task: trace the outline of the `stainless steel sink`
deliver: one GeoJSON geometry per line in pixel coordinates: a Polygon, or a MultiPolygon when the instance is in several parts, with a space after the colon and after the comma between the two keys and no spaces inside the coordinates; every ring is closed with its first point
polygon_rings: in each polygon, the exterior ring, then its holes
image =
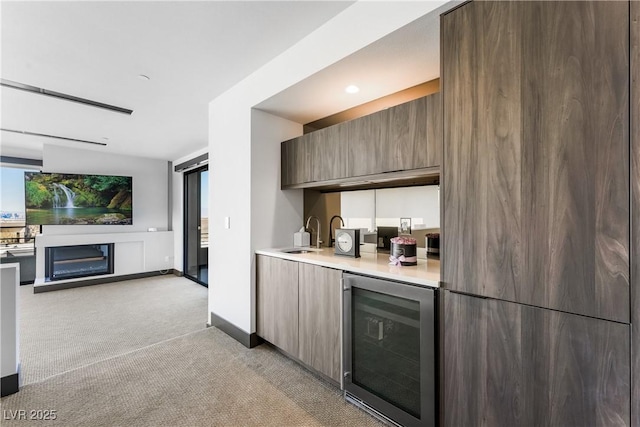
{"type": "Polygon", "coordinates": [[[303,254],[316,252],[320,252],[322,250],[309,248],[304,247],[306,248],[295,248],[281,249],[280,252],[290,254],[303,254]]]}

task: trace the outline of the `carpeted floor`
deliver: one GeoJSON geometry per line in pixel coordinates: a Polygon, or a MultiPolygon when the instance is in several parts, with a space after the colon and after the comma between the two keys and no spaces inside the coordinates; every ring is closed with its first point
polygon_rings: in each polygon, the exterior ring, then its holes
{"type": "MultiPolygon", "coordinates": [[[[206,289],[198,286],[184,292],[194,292],[193,301],[175,300],[172,287],[189,289],[190,281],[166,277],[114,284],[112,290],[120,296],[110,296],[104,285],[50,293],[48,303],[73,299],[78,306],[90,306],[80,311],[90,318],[104,319],[104,324],[70,314],[49,321],[57,326],[40,325],[48,332],[40,332],[41,338],[49,340],[48,333],[55,333],[59,339],[74,341],[76,328],[83,341],[55,347],[57,356],[47,358],[57,364],[57,369],[44,368],[46,364],[32,355],[27,356],[42,378],[22,387],[21,392],[1,399],[3,426],[26,425],[97,426],[356,426],[382,425],[373,418],[343,400],[340,390],[320,379],[266,344],[250,350],[215,328],[202,329],[206,310],[206,289]],[[43,415],[54,410],[56,420],[38,421],[31,418],[43,415]],[[203,299],[205,305],[196,313],[189,313],[194,302],[203,299]],[[177,319],[191,318],[178,327],[166,319],[175,315],[177,319]],[[174,338],[162,339],[160,330],[175,333],[174,338]],[[137,308],[131,301],[147,293],[150,301],[142,297],[137,308]],[[83,363],[81,357],[72,354],[71,347],[87,357],[83,363]],[[13,420],[20,410],[24,410],[24,420],[13,420]],[[73,291],[71,298],[63,298],[63,293],[73,291]],[[120,322],[111,317],[119,310],[120,322]],[[52,376],[41,375],[56,370],[52,376]],[[201,288],[205,297],[198,296],[201,288]],[[185,304],[184,311],[177,306],[185,304]]],[[[48,352],[41,347],[35,346],[42,355],[48,352]]],[[[23,310],[30,309],[27,302],[23,299],[23,310]]],[[[33,380],[38,375],[29,374],[33,380]]]]}
{"type": "Polygon", "coordinates": [[[20,347],[22,368],[21,375],[22,384],[28,384],[67,371],[191,332],[204,329],[207,321],[207,289],[187,279],[169,275],[35,294],[32,286],[20,286],[20,347]]]}

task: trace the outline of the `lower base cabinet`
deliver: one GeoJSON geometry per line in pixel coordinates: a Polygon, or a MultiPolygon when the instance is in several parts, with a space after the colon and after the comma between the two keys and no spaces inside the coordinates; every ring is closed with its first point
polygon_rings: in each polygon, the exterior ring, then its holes
{"type": "Polygon", "coordinates": [[[341,283],[342,271],[308,264],[299,263],[299,349],[298,358],[304,363],[339,383],[341,378],[341,283]]]}
{"type": "Polygon", "coordinates": [[[614,426],[630,424],[630,395],[629,391],[630,371],[629,325],[491,299],[486,299],[443,291],[442,308],[444,315],[443,331],[444,347],[442,355],[443,425],[450,426],[588,426],[614,426]]]}
{"type": "Polygon", "coordinates": [[[256,281],[257,307],[257,334],[264,339],[315,370],[340,383],[341,379],[341,304],[342,291],[341,284],[342,271],[268,256],[257,255],[256,281]]]}
{"type": "Polygon", "coordinates": [[[256,329],[259,336],[290,354],[297,354],[298,350],[298,263],[273,257],[257,256],[256,261],[256,301],[257,310],[256,329]]]}

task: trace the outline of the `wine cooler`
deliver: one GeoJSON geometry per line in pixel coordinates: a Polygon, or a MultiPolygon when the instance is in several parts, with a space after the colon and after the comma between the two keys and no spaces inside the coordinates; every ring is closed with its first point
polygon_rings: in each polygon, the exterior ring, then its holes
{"type": "Polygon", "coordinates": [[[375,415],[400,426],[435,426],[437,421],[436,416],[436,293],[435,289],[351,274],[343,274],[344,300],[344,332],[344,386],[346,399],[375,415]]]}

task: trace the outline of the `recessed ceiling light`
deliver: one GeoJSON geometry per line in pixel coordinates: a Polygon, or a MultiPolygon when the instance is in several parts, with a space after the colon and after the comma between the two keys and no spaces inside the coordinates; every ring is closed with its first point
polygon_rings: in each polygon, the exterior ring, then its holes
{"type": "Polygon", "coordinates": [[[350,94],[354,94],[359,92],[360,88],[354,85],[350,85],[345,88],[345,92],[350,94]]]}
{"type": "Polygon", "coordinates": [[[138,78],[142,80],[149,81],[150,79],[150,77],[146,75],[142,74],[141,74],[137,76],[139,77],[138,78]]]}

